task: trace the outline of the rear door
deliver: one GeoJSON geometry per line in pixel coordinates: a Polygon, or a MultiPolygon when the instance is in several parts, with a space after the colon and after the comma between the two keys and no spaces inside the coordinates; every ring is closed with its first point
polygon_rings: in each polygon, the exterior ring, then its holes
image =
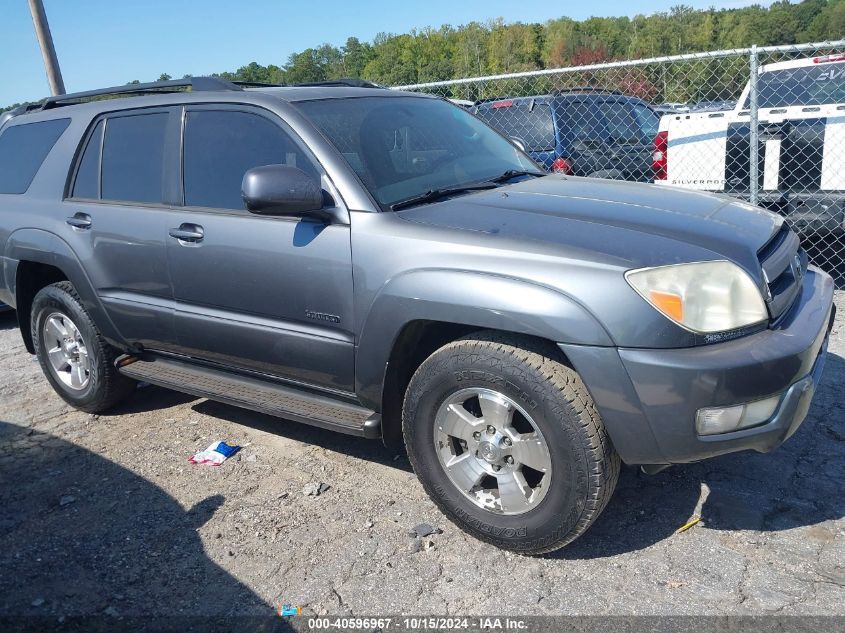
{"type": "Polygon", "coordinates": [[[252,167],[280,163],[295,166],[319,180],[326,177],[319,165],[297,137],[275,114],[252,106],[230,105],[186,106],[183,127],[183,206],[169,213],[167,256],[177,307],[175,322],[180,351],[194,357],[333,390],[351,391],[353,387],[354,350],[352,328],[352,274],[349,226],[296,218],[260,216],[246,212],[240,195],[244,173],[252,167]],[[185,231],[197,236],[185,238],[185,231]]]}
{"type": "Polygon", "coordinates": [[[63,202],[67,219],[63,237],[79,256],[109,316],[120,333],[127,341],[147,347],[170,350],[174,345],[172,290],[166,264],[165,238],[167,223],[168,193],[175,181],[170,175],[178,164],[178,108],[159,107],[108,114],[94,120],[83,143],[75,166],[68,197],[63,202]]]}

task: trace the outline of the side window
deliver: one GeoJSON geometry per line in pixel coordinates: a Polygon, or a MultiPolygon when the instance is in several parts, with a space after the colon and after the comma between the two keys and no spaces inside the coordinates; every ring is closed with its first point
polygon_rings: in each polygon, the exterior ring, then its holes
{"type": "Polygon", "coordinates": [[[254,167],[272,164],[285,164],[297,167],[316,177],[318,173],[311,162],[286,132],[267,118],[253,113],[228,110],[196,110],[187,112],[184,135],[184,187],[185,205],[229,209],[243,209],[241,187],[244,173],[254,167]]]}
{"type": "Polygon", "coordinates": [[[554,124],[551,108],[548,104],[536,104],[532,101],[525,103],[514,104],[509,100],[494,103],[488,107],[478,111],[478,116],[505,137],[516,137],[524,143],[527,150],[531,152],[552,151],[556,145],[554,124]]]}
{"type": "Polygon", "coordinates": [[[582,101],[574,101],[565,106],[569,133],[574,142],[580,146],[582,150],[586,148],[599,148],[607,139],[608,133],[606,120],[603,114],[589,103],[582,101]]]}
{"type": "Polygon", "coordinates": [[[168,114],[163,112],[136,114],[109,118],[106,123],[102,163],[102,199],[109,200],[149,203],[160,203],[163,199],[163,167],[165,136],[168,114]]]}
{"type": "Polygon", "coordinates": [[[104,122],[100,119],[89,138],[78,167],[71,195],[75,198],[99,199],[100,159],[104,122]]]}
{"type": "Polygon", "coordinates": [[[66,118],[33,123],[9,126],[0,135],[0,194],[21,194],[26,192],[43,162],[59,138],[70,123],[70,119],[66,118]]]}
{"type": "Polygon", "coordinates": [[[649,142],[653,141],[659,129],[660,118],[652,109],[640,104],[634,104],[633,109],[644,141],[649,142]]]}
{"type": "Polygon", "coordinates": [[[634,144],[640,141],[641,137],[641,131],[639,127],[627,105],[619,102],[607,102],[600,105],[599,110],[603,115],[607,123],[609,135],[609,142],[612,144],[634,144]]]}

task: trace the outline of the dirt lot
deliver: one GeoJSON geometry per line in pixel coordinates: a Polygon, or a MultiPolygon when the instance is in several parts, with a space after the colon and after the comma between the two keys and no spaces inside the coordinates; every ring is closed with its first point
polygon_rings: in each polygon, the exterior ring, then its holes
{"type": "MultiPolygon", "coordinates": [[[[451,525],[426,497],[404,458],[388,452],[378,443],[338,435],[150,387],[142,388],[127,406],[99,418],[70,410],[50,389],[36,362],[24,351],[12,314],[0,315],[0,502],[0,615],[155,614],[266,614],[278,601],[303,606],[305,612],[341,614],[735,614],[845,614],[845,367],[845,329],[841,318],[834,329],[824,381],[807,421],[792,440],[771,455],[737,454],[648,476],[626,468],[613,501],[589,533],[564,551],[544,558],[526,558],[505,553],[468,537],[451,525]],[[189,465],[186,458],[220,438],[246,447],[220,468],[189,465]],[[423,520],[444,530],[421,552],[407,530],[423,520]],[[304,485],[323,481],[330,488],[318,497],[303,495],[304,485]],[[699,514],[703,521],[680,535],[674,530],[699,514]]],[[[836,298],[844,316],[845,293],[836,298]]]]}

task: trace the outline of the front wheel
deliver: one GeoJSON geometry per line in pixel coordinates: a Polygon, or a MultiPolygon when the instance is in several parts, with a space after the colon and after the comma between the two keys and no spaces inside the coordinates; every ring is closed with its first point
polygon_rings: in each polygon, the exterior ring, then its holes
{"type": "Polygon", "coordinates": [[[116,405],[134,391],[136,383],[118,373],[114,365],[118,352],[103,339],[81,302],[72,284],[66,281],[53,284],[40,290],[34,298],[31,313],[31,335],[36,354],[43,372],[59,396],[74,407],[88,413],[99,413],[116,405]]]}
{"type": "Polygon", "coordinates": [[[479,333],[446,345],[423,362],[412,378],[406,393],[403,411],[403,430],[410,460],[427,493],[448,517],[470,534],[502,548],[536,555],[561,548],[585,532],[604,508],[614,489],[621,464],[590,396],[576,372],[562,363],[553,351],[531,339],[492,333],[479,333]]]}

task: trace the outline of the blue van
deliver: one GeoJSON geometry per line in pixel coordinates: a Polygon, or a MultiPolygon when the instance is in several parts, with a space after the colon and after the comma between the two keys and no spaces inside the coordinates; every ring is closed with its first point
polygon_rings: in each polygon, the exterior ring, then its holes
{"type": "Polygon", "coordinates": [[[620,93],[591,88],[580,88],[543,96],[495,99],[479,103],[475,109],[476,115],[502,134],[520,143],[535,160],[548,171],[575,175],[648,182],[653,180],[652,160],[653,142],[658,130],[660,117],[646,101],[620,93]]]}

